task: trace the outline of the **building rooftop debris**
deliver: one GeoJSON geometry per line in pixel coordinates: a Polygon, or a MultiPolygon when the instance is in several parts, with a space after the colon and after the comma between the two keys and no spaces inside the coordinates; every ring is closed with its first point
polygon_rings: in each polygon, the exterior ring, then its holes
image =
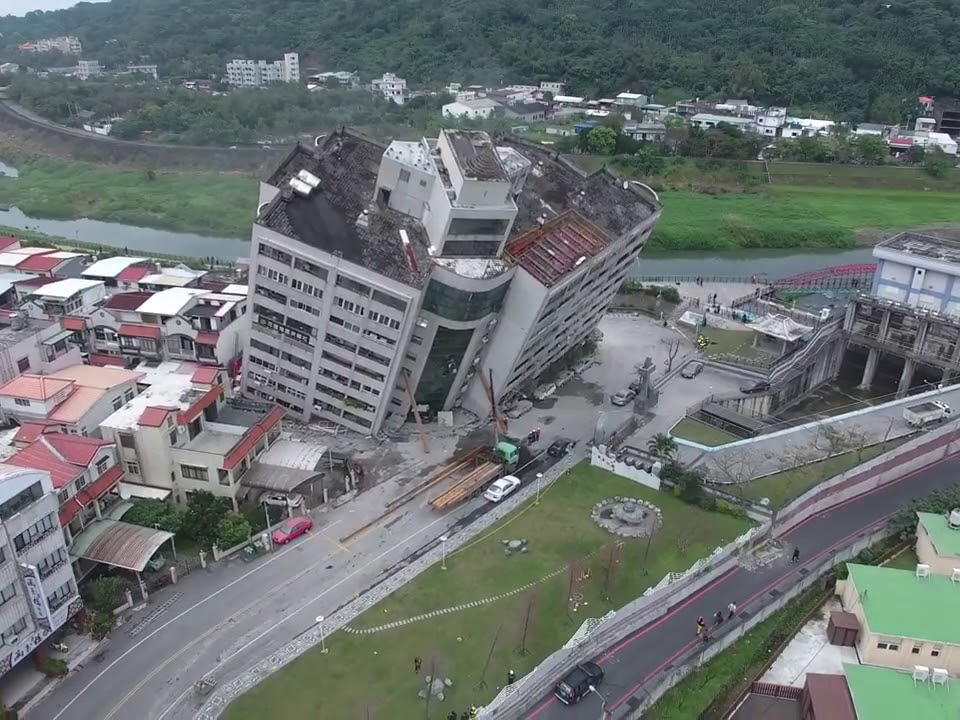
{"type": "Polygon", "coordinates": [[[446,130],[444,132],[458,167],[464,178],[479,181],[507,181],[508,177],[497,153],[492,139],[489,134],[483,131],[471,130],[446,130]]]}
{"type": "Polygon", "coordinates": [[[422,287],[431,269],[426,232],[418,220],[374,202],[374,193],[381,158],[386,148],[353,132],[342,129],[329,135],[320,147],[311,150],[299,144],[269,179],[268,183],[282,190],[260,215],[259,223],[267,228],[321,250],[413,287],[422,287]],[[292,191],[288,185],[304,169],[320,180],[319,186],[306,197],[292,191]],[[405,233],[413,259],[412,264],[407,255],[401,229],[405,233]]]}
{"type": "Polygon", "coordinates": [[[873,634],[943,643],[960,644],[960,623],[955,622],[959,586],[948,577],[934,574],[919,580],[913,571],[854,564],[848,564],[849,577],[858,593],[869,630],[873,634]]]}
{"type": "Polygon", "coordinates": [[[945,687],[931,686],[930,682],[915,682],[910,672],[871,666],[849,664],[844,666],[847,685],[855,707],[857,720],[888,720],[894,718],[915,718],[919,720],[955,720],[960,714],[960,681],[953,678],[946,679],[945,687]]]}
{"type": "Polygon", "coordinates": [[[946,557],[955,557],[960,558],[960,530],[950,527],[947,517],[941,514],[917,512],[919,522],[927,533],[938,555],[946,557]]]}
{"type": "Polygon", "coordinates": [[[593,227],[573,211],[568,211],[559,217],[531,230],[507,245],[505,254],[546,287],[551,287],[577,268],[587,259],[601,252],[608,245],[605,236],[599,229],[593,227]]]}
{"type": "Polygon", "coordinates": [[[510,268],[511,264],[507,261],[495,258],[434,258],[435,263],[463,277],[475,279],[484,279],[498,276],[510,268]]]}
{"type": "Polygon", "coordinates": [[[23,313],[16,313],[19,317],[18,322],[22,322],[22,327],[16,327],[10,313],[6,314],[0,313],[0,350],[5,350],[18,344],[55,324],[56,321],[34,318],[29,318],[23,313]]]}
{"type": "Polygon", "coordinates": [[[898,234],[877,244],[876,249],[886,249],[903,252],[943,262],[960,264],[960,242],[943,238],[907,231],[898,234]]]}

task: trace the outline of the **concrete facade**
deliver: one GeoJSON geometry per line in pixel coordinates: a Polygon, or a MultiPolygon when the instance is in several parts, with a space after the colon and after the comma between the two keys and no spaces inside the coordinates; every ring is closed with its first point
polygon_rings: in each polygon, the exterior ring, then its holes
{"type": "Polygon", "coordinates": [[[299,55],[295,53],[285,53],[282,59],[274,61],[242,59],[236,59],[226,64],[226,80],[231,85],[239,87],[257,87],[273,83],[289,83],[300,82],[300,72],[299,55]]]}
{"type": "Polygon", "coordinates": [[[659,218],[659,203],[652,191],[624,183],[603,172],[586,177],[546,153],[511,144],[498,145],[484,132],[444,131],[437,140],[394,142],[385,148],[347,134],[330,136],[319,150],[298,149],[260,190],[260,216],[254,228],[251,267],[250,338],[243,381],[244,394],[280,403],[303,421],[315,417],[364,433],[377,433],[384,422],[403,423],[411,407],[411,396],[434,411],[463,407],[483,417],[490,413],[490,379],[496,399],[517,390],[590,335],[659,218]],[[348,171],[367,174],[348,199],[327,184],[347,182],[326,176],[348,171]],[[338,230],[344,238],[314,238],[308,215],[338,230]],[[554,207],[545,207],[538,185],[555,192],[554,207]],[[610,223],[610,203],[622,203],[623,218],[610,223]],[[349,216],[333,217],[329,207],[349,203],[349,216]],[[363,167],[348,167],[362,153],[363,167]]]}
{"type": "Polygon", "coordinates": [[[9,663],[0,662],[0,675],[26,657],[69,619],[71,609],[80,609],[78,590],[57,515],[59,505],[49,473],[3,464],[0,468],[0,637],[9,656],[9,663]]]}

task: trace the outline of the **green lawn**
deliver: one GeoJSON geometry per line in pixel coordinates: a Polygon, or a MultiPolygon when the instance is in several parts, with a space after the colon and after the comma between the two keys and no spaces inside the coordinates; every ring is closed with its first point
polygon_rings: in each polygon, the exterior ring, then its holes
{"type": "Polygon", "coordinates": [[[33,217],[57,219],[87,218],[155,228],[240,238],[248,238],[257,203],[257,181],[251,178],[228,173],[180,173],[140,170],[120,170],[85,163],[47,160],[36,160],[18,164],[19,178],[0,178],[0,204],[14,206],[33,217]]]}
{"type": "Polygon", "coordinates": [[[499,690],[509,668],[522,675],[568,639],[586,617],[598,617],[634,598],[669,572],[687,568],[697,559],[748,530],[748,521],[705,511],[582,463],[551,487],[536,506],[531,502],[448,558],[446,572],[436,565],[355,620],[352,628],[369,628],[510,591],[561,569],[560,575],[539,584],[527,628],[527,654],[519,654],[530,594],[522,593],[471,608],[368,634],[337,633],[328,640],[328,655],[313,649],[233,703],[225,713],[226,720],[252,720],[275,716],[333,720],[357,717],[423,718],[425,703],[416,697],[421,684],[413,670],[413,657],[423,658],[422,675],[435,673],[454,681],[444,702],[431,704],[431,717],[443,718],[452,707],[461,711],[472,703],[488,702],[499,690]],[[616,537],[595,526],[589,513],[595,502],[620,494],[648,499],[662,510],[665,524],[654,536],[645,558],[646,540],[626,540],[620,552],[618,569],[606,584],[608,549],[616,537]],[[583,596],[579,609],[568,612],[569,583],[568,562],[589,557],[590,580],[572,594],[583,596]],[[529,541],[529,553],[505,557],[501,540],[523,538],[529,541]],[[492,649],[485,687],[480,687],[484,663],[492,649]],[[605,583],[610,600],[603,600],[605,583]]]}
{"type": "Polygon", "coordinates": [[[712,327],[708,326],[699,330],[700,334],[707,338],[710,342],[703,352],[708,357],[731,354],[747,359],[762,359],[771,358],[770,354],[753,346],[755,332],[748,330],[738,330],[712,327]]]}
{"type": "Polygon", "coordinates": [[[711,447],[715,447],[739,440],[739,438],[718,428],[686,416],[671,428],[670,435],[711,447]]]}
{"type": "Polygon", "coordinates": [[[768,497],[771,507],[780,507],[823,481],[868,461],[902,444],[907,438],[898,438],[863,448],[862,452],[852,451],[800,467],[765,476],[737,486],[733,486],[732,491],[741,497],[757,501],[768,497]]]}
{"type": "Polygon", "coordinates": [[[752,248],[828,248],[851,247],[855,244],[855,232],[868,228],[899,229],[960,222],[960,193],[954,191],[890,190],[827,187],[773,186],[754,193],[706,194],[687,191],[665,191],[660,194],[664,207],[663,214],[648,245],[648,249],[683,250],[752,248]]]}

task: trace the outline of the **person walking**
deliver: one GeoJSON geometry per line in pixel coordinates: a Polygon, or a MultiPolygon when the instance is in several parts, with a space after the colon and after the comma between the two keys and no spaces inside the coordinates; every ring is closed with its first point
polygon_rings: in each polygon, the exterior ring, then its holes
{"type": "Polygon", "coordinates": [[[512,669],[508,671],[507,678],[507,683],[508,685],[512,685],[515,681],[515,673],[512,669]]]}
{"type": "Polygon", "coordinates": [[[730,602],[727,607],[728,613],[728,619],[732,619],[736,614],[737,610],[737,606],[735,602],[730,602]]]}
{"type": "Polygon", "coordinates": [[[714,616],[716,625],[718,626],[722,624],[724,620],[724,617],[722,611],[718,610],[715,614],[714,616]]]}
{"type": "Polygon", "coordinates": [[[706,632],[706,624],[704,619],[701,615],[698,619],[696,623],[696,633],[698,636],[706,632]]]}
{"type": "Polygon", "coordinates": [[[419,656],[415,656],[414,661],[414,665],[415,673],[418,674],[422,666],[422,660],[419,656]]]}
{"type": "Polygon", "coordinates": [[[795,547],[793,553],[792,558],[792,562],[794,563],[798,563],[800,558],[800,552],[799,547],[795,547]]]}

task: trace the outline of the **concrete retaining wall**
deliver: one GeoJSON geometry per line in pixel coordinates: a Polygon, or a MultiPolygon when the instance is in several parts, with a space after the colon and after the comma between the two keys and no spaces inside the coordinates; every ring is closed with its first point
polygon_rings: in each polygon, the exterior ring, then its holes
{"type": "Polygon", "coordinates": [[[591,465],[608,471],[656,490],[660,490],[660,478],[653,473],[629,465],[616,459],[616,455],[610,452],[605,445],[591,448],[591,465]]]}

